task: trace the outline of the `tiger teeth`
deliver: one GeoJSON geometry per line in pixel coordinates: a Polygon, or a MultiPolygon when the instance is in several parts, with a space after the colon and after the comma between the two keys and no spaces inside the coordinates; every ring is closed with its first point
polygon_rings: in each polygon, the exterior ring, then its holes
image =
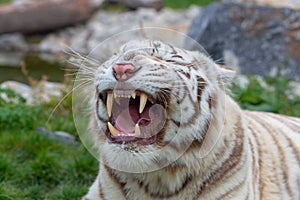
{"type": "MultiPolygon", "coordinates": [[[[120,104],[120,98],[126,98],[130,99],[131,98],[136,99],[136,92],[134,92],[130,95],[121,94],[115,93],[108,93],[107,95],[107,99],[106,106],[108,115],[110,118],[112,114],[112,110],[113,104],[115,102],[119,104],[120,104]]],[[[140,95],[139,113],[143,112],[147,102],[148,98],[147,94],[142,92],[141,91],[140,95]]],[[[151,102],[153,103],[152,100],[151,102]]]]}
{"type": "Polygon", "coordinates": [[[140,136],[141,135],[141,131],[139,126],[137,123],[135,126],[135,136],[140,136]]]}
{"type": "Polygon", "coordinates": [[[134,100],[136,97],[136,92],[133,92],[131,96],[134,100]]]}
{"type": "MultiPolygon", "coordinates": [[[[111,135],[116,136],[120,136],[122,135],[120,131],[118,131],[110,122],[106,123],[108,124],[108,128],[111,134],[111,135]]],[[[133,134],[126,134],[122,136],[135,136],[137,137],[141,135],[141,131],[139,126],[137,123],[135,126],[135,133],[133,134]]]]}
{"type": "Polygon", "coordinates": [[[107,96],[107,103],[106,104],[107,108],[108,116],[111,117],[113,102],[113,94],[111,93],[110,92],[107,96]]]}
{"type": "Polygon", "coordinates": [[[142,113],[144,109],[147,102],[147,98],[148,100],[147,95],[148,94],[142,93],[140,95],[140,100],[139,113],[142,113]]]}
{"type": "Polygon", "coordinates": [[[120,98],[129,98],[133,95],[118,94],[114,93],[113,96],[115,99],[120,98]]]}
{"type": "Polygon", "coordinates": [[[109,121],[108,123],[108,127],[110,132],[113,136],[117,136],[121,134],[120,133],[109,121]]]}

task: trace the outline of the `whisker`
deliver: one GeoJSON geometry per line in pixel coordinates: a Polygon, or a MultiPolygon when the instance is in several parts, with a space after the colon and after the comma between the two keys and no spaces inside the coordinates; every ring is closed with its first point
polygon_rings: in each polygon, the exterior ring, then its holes
{"type": "Polygon", "coordinates": [[[84,83],[81,83],[75,87],[73,87],[69,92],[68,90],[67,94],[62,97],[62,98],[53,109],[50,114],[47,121],[46,122],[47,127],[49,123],[49,122],[53,116],[54,113],[62,103],[73,91],[79,87],[83,86],[88,83],[86,82],[82,82],[84,83]]]}

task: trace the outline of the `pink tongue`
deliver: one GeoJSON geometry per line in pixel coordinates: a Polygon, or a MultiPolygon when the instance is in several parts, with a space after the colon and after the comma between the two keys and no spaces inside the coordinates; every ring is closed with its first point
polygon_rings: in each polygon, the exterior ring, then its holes
{"type": "Polygon", "coordinates": [[[132,105],[128,108],[124,109],[118,116],[116,120],[116,125],[115,123],[116,128],[124,134],[130,134],[134,133],[136,123],[139,123],[139,125],[141,125],[140,122],[143,121],[145,121],[150,122],[151,120],[149,116],[149,112],[150,108],[148,107],[145,108],[142,114],[139,114],[137,106],[132,105]]]}

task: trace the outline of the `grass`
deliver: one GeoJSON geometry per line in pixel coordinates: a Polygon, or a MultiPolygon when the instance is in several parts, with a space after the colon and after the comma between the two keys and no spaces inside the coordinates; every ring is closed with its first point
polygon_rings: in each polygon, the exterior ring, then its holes
{"type": "MultiPolygon", "coordinates": [[[[89,187],[97,175],[98,167],[98,161],[89,154],[82,145],[72,145],[63,143],[50,139],[45,136],[38,134],[35,130],[36,127],[44,127],[53,108],[57,101],[53,101],[49,103],[37,106],[27,106],[22,98],[11,91],[1,89],[0,94],[6,93],[13,101],[4,103],[5,100],[0,96],[0,139],[1,143],[0,148],[0,200],[9,199],[17,200],[44,199],[78,199],[86,193],[89,187]],[[2,113],[1,109],[7,109],[2,113]]],[[[62,130],[70,133],[76,135],[76,131],[74,125],[72,116],[71,95],[59,106],[46,128],[53,130],[62,130]]]]}
{"type": "Polygon", "coordinates": [[[213,2],[217,2],[221,0],[164,0],[164,6],[167,7],[175,9],[182,9],[187,8],[191,5],[205,6],[213,2]]]}
{"type": "MultiPolygon", "coordinates": [[[[163,1],[164,7],[166,7],[174,9],[185,9],[190,7],[191,5],[206,6],[211,3],[220,1],[222,0],[165,0],[163,1]]],[[[128,9],[123,5],[119,3],[114,3],[104,2],[102,6],[102,8],[108,11],[115,11],[119,12],[120,11],[124,11],[128,9]]]]}
{"type": "Polygon", "coordinates": [[[89,186],[92,182],[96,175],[97,169],[97,163],[82,146],[76,147],[53,141],[39,135],[33,131],[21,131],[14,129],[12,130],[6,130],[0,134],[0,139],[1,143],[0,150],[0,199],[54,199],[77,199],[85,194],[89,186]]]}
{"type": "Polygon", "coordinates": [[[11,2],[13,0],[0,0],[0,4],[6,4],[11,2]]]}
{"type": "Polygon", "coordinates": [[[270,77],[263,80],[257,77],[249,76],[248,78],[249,82],[248,87],[244,88],[234,85],[231,89],[231,93],[233,98],[240,104],[241,108],[249,110],[264,111],[271,112],[293,116],[297,116],[300,117],[300,97],[295,94],[289,80],[285,78],[279,77],[270,77]]]}

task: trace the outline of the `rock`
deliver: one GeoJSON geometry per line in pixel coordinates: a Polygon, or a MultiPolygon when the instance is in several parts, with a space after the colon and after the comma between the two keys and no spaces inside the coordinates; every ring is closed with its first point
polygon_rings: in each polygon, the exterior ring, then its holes
{"type": "MultiPolygon", "coordinates": [[[[159,11],[149,8],[139,8],[134,11],[129,11],[118,13],[99,10],[90,18],[86,24],[82,24],[72,27],[68,27],[47,35],[43,38],[39,44],[27,44],[28,48],[27,48],[29,52],[52,54],[56,56],[61,53],[72,49],[82,54],[88,54],[96,45],[115,34],[125,31],[145,27],[159,27],[172,29],[186,34],[191,21],[198,13],[199,7],[194,6],[184,10],[174,10],[166,8],[159,11]]],[[[0,52],[0,61],[2,59],[6,60],[6,55],[1,56],[0,52]]],[[[5,53],[10,51],[8,50],[5,49],[5,53]]],[[[88,0],[91,1],[100,1],[98,0],[88,0]]],[[[23,44],[23,41],[18,43],[23,44]]]]}
{"type": "Polygon", "coordinates": [[[51,100],[58,99],[62,98],[62,94],[65,87],[63,84],[45,81],[40,81],[36,86],[32,87],[32,89],[33,103],[38,104],[44,102],[50,102],[51,100]]]}
{"type": "Polygon", "coordinates": [[[78,145],[79,144],[76,140],[74,136],[66,132],[62,131],[50,131],[45,128],[41,127],[39,127],[35,129],[39,134],[47,136],[50,139],[56,140],[61,142],[70,144],[74,145],[78,145]]]}
{"type": "Polygon", "coordinates": [[[23,35],[19,33],[15,33],[13,34],[6,34],[0,35],[0,52],[13,52],[20,51],[25,52],[28,50],[28,46],[23,35]]]}
{"type": "Polygon", "coordinates": [[[57,54],[63,51],[67,47],[66,40],[63,38],[53,34],[49,34],[48,36],[39,43],[38,48],[39,52],[55,54],[57,54]]]}
{"type": "MultiPolygon", "coordinates": [[[[177,11],[165,8],[159,11],[159,12],[154,9],[146,8],[139,8],[138,10],[129,12],[115,13],[104,11],[103,10],[96,13],[89,21],[86,26],[78,28],[75,33],[70,30],[67,31],[71,33],[68,43],[71,48],[76,51],[86,55],[90,53],[97,45],[106,39],[118,33],[138,28],[147,27],[156,27],[167,28],[175,30],[186,34],[191,21],[197,14],[200,7],[190,7],[188,10],[177,11]]],[[[132,40],[132,36],[129,35],[128,38],[132,40]]],[[[97,52],[100,54],[102,52],[97,52]]]]}
{"type": "Polygon", "coordinates": [[[11,3],[15,5],[20,5],[32,2],[34,0],[12,0],[12,2],[11,3]]]}
{"type": "Polygon", "coordinates": [[[20,63],[23,61],[25,54],[24,52],[0,52],[0,66],[8,66],[13,67],[20,66],[20,63]]]}
{"type": "Polygon", "coordinates": [[[223,1],[226,2],[244,3],[253,3],[258,4],[271,6],[276,7],[288,7],[296,9],[300,9],[300,1],[298,0],[226,0],[228,1],[223,1]]]}
{"type": "Polygon", "coordinates": [[[127,7],[131,9],[136,9],[141,7],[152,8],[157,9],[155,10],[160,10],[163,6],[163,0],[107,0],[107,2],[118,3],[124,4],[127,7]]]}
{"type": "Polygon", "coordinates": [[[26,104],[31,105],[38,104],[51,101],[54,98],[60,98],[62,97],[62,93],[65,88],[63,84],[44,81],[40,81],[36,86],[31,87],[25,84],[14,81],[7,81],[0,84],[0,88],[4,88],[13,90],[14,91],[25,99],[26,99],[26,104]]]}
{"type": "Polygon", "coordinates": [[[51,0],[47,1],[32,1],[27,3],[15,4],[9,4],[0,6],[0,33],[7,33],[16,32],[29,33],[42,32],[54,30],[60,28],[82,22],[88,19],[96,8],[95,6],[95,0],[51,0]]]}
{"type": "Polygon", "coordinates": [[[32,103],[32,91],[31,87],[25,84],[14,81],[7,81],[0,84],[0,88],[8,89],[12,90],[16,93],[20,95],[25,99],[26,99],[26,102],[30,104],[32,103]]]}
{"type": "Polygon", "coordinates": [[[295,94],[296,95],[300,97],[300,82],[292,81],[291,83],[290,81],[291,87],[292,87],[295,94]]]}
{"type": "Polygon", "coordinates": [[[245,89],[248,87],[250,81],[249,80],[247,76],[243,75],[239,75],[235,77],[234,84],[239,86],[240,88],[245,89]]]}
{"type": "MultiPolygon", "coordinates": [[[[202,9],[194,20],[190,28],[188,35],[196,40],[206,49],[213,59],[217,60],[226,64],[234,64],[237,69],[242,73],[247,74],[255,74],[265,76],[276,75],[282,75],[295,80],[300,80],[300,10],[295,10],[287,8],[278,8],[248,4],[224,3],[214,3],[202,9]]],[[[193,49],[192,44],[187,44],[187,48],[193,49]]]]}

